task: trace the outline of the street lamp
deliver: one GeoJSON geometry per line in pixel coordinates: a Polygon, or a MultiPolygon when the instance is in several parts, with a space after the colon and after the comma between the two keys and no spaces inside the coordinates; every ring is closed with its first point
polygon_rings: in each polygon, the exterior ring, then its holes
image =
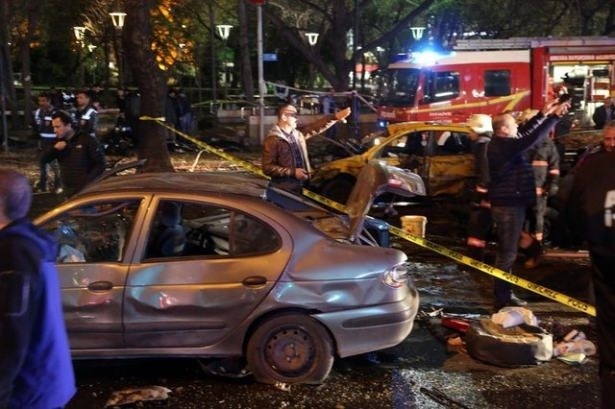
{"type": "Polygon", "coordinates": [[[80,66],[79,67],[79,85],[82,86],[84,85],[84,75],[85,77],[83,61],[81,61],[82,55],[82,49],[85,44],[85,35],[86,27],[82,26],[73,26],[73,33],[77,43],[78,47],[78,58],[80,66]]]}
{"type": "Polygon", "coordinates": [[[412,35],[412,36],[415,41],[419,41],[423,36],[426,27],[418,26],[416,27],[410,27],[410,28],[412,35]]]}
{"type": "MultiPolygon", "coordinates": [[[[315,32],[306,32],[305,35],[307,39],[308,43],[312,48],[315,47],[318,41],[319,33],[315,32]]],[[[314,80],[313,79],[314,74],[313,71],[313,64],[309,64],[309,83],[308,85],[310,89],[311,87],[312,89],[314,80]]]]}
{"type": "Polygon", "coordinates": [[[306,32],[305,35],[307,37],[308,43],[310,46],[314,47],[317,43],[319,35],[319,33],[315,32],[306,32]]]}
{"type": "Polygon", "coordinates": [[[218,33],[221,38],[225,41],[227,40],[230,34],[230,30],[234,27],[232,25],[224,24],[219,24],[221,25],[216,25],[216,28],[218,33]]]}
{"type": "MultiPolygon", "coordinates": [[[[224,41],[226,47],[226,42],[230,36],[230,32],[233,26],[228,24],[218,24],[216,26],[217,32],[220,37],[224,41]]],[[[228,72],[228,67],[233,65],[225,60],[223,62],[224,86],[225,84],[224,92],[226,98],[227,89],[226,85],[229,83],[228,72]]],[[[223,57],[226,57],[226,48],[225,46],[223,57]]]]}
{"type": "Polygon", "coordinates": [[[123,29],[126,13],[122,12],[110,12],[109,14],[112,20],[113,26],[117,29],[123,29]]]}
{"type": "MultiPolygon", "coordinates": [[[[123,50],[121,38],[120,34],[120,40],[118,45],[114,40],[114,44],[117,44],[118,60],[118,84],[119,88],[122,88],[124,85],[123,73],[124,69],[123,64],[123,50]]],[[[109,15],[111,17],[112,23],[115,29],[115,33],[121,32],[124,26],[126,14],[125,12],[110,12],[109,15]]]]}
{"type": "Polygon", "coordinates": [[[73,29],[74,36],[79,45],[83,46],[83,42],[85,35],[86,27],[82,26],[74,26],[73,29]]]}

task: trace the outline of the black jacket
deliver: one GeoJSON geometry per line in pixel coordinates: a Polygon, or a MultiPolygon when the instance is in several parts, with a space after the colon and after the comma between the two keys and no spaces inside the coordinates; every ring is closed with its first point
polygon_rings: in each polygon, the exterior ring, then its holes
{"type": "Polygon", "coordinates": [[[607,152],[603,151],[588,156],[584,161],[575,171],[573,186],[566,205],[565,212],[567,223],[573,231],[588,242],[590,250],[594,253],[611,258],[615,256],[615,166],[615,152],[607,152]]]}
{"type": "Polygon", "coordinates": [[[487,153],[490,174],[489,193],[489,198],[492,206],[503,206],[512,207],[533,205],[536,201],[535,182],[532,168],[525,158],[524,153],[541,139],[547,137],[548,132],[555,126],[559,119],[556,115],[545,117],[539,113],[519,128],[518,137],[504,137],[494,136],[488,146],[487,153]]]}
{"type": "Polygon", "coordinates": [[[611,120],[615,120],[615,105],[608,105],[604,104],[597,108],[594,112],[592,118],[595,124],[595,129],[603,129],[606,123],[611,120]]]}
{"type": "Polygon", "coordinates": [[[69,139],[59,139],[67,141],[68,145],[63,150],[59,150],[53,147],[43,154],[41,159],[42,163],[47,163],[57,159],[60,165],[62,182],[64,187],[69,195],[76,193],[103,173],[106,165],[103,151],[96,138],[82,132],[79,132],[69,139]]]}

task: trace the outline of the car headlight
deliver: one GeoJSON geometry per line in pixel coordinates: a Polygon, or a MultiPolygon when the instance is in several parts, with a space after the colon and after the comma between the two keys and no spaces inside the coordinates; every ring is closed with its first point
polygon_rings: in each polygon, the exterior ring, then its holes
{"type": "Polygon", "coordinates": [[[406,284],[409,276],[408,274],[408,270],[405,264],[399,264],[384,272],[383,281],[386,285],[395,288],[400,288],[406,284]]]}

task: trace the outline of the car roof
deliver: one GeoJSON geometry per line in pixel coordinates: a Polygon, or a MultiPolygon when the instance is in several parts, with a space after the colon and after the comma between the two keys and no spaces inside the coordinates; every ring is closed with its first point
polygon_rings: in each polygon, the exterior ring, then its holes
{"type": "Polygon", "coordinates": [[[88,186],[76,196],[95,193],[110,192],[158,191],[163,192],[205,192],[241,194],[256,197],[264,197],[268,180],[243,172],[219,172],[161,172],[114,176],[88,186]]]}
{"type": "Polygon", "coordinates": [[[390,124],[387,128],[390,136],[401,131],[414,130],[418,131],[427,129],[442,130],[464,131],[468,131],[470,130],[469,126],[464,123],[433,122],[431,121],[414,121],[410,122],[406,122],[396,123],[390,124]]]}

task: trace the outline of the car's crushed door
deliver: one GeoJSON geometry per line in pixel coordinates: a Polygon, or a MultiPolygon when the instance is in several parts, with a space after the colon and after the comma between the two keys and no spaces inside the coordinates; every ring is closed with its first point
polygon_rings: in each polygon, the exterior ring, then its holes
{"type": "Polygon", "coordinates": [[[128,276],[124,306],[124,322],[126,345],[132,348],[196,348],[214,345],[231,332],[267,295],[284,269],[290,255],[289,240],[282,237],[268,224],[245,209],[230,207],[239,203],[218,203],[201,201],[197,196],[186,198],[159,195],[145,223],[149,226],[142,232],[141,247],[142,259],[132,265],[128,276]],[[167,247],[159,237],[171,236],[172,245],[167,247]]]}

